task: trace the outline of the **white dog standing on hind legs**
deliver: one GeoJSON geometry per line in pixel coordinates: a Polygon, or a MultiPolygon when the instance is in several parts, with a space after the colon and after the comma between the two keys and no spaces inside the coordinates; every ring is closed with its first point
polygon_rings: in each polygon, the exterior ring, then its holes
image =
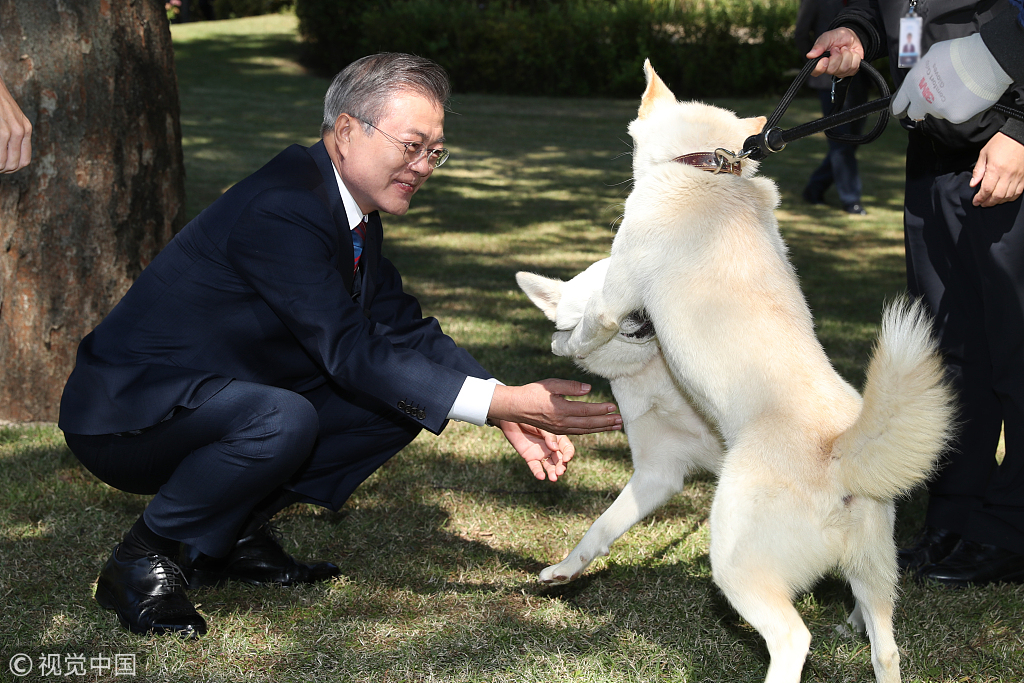
{"type": "Polygon", "coordinates": [[[720,472],[710,517],[712,577],[733,606],[766,640],[771,657],[766,683],[798,683],[811,638],[791,600],[835,567],[850,581],[857,603],[849,621],[869,634],[876,680],[885,683],[900,681],[899,656],[892,629],[897,572],[893,534],[894,498],[926,479],[952,431],[953,403],[931,335],[930,322],[919,304],[900,301],[887,307],[862,397],[834,371],[814,333],[812,320],[773,215],[779,197],[773,181],[756,177],[757,163],[720,158],[717,149],[736,150],[764,125],[764,119],[740,119],[730,112],[698,103],[679,103],[647,63],[647,85],[637,119],[628,128],[634,140],[634,182],[601,284],[585,274],[531,298],[559,325],[551,348],[602,375],[608,366],[602,354],[625,351],[618,336],[634,311],[645,311],[658,337],[657,346],[633,346],[634,360],[651,357],[630,375],[611,377],[637,470],[620,496],[563,562],[543,571],[540,580],[559,584],[573,579],[627,529],[679,490],[689,469],[699,465],[720,472]],[[707,439],[715,434],[721,442],[718,454],[707,439]]]}

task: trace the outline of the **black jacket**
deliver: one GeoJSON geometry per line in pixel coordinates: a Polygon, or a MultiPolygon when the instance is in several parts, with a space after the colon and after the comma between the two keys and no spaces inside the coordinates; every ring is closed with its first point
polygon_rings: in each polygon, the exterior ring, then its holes
{"type": "Polygon", "coordinates": [[[302,392],[331,381],[353,404],[383,404],[434,433],[440,432],[467,375],[487,379],[491,375],[443,333],[436,320],[422,317],[418,301],[404,291],[397,269],[381,255],[382,227],[376,212],[370,216],[358,277],[354,279],[351,233],[330,159],[322,141],[307,149],[294,144],[254,174],[239,182],[185,227],[150,264],[111,313],[80,343],[76,366],[63,392],[59,425],[66,432],[89,435],[129,431],[155,425],[177,407],[196,408],[235,378],[302,392]],[[421,407],[410,414],[407,404],[421,407]]]}
{"type": "MultiPolygon", "coordinates": [[[[1024,123],[990,109],[959,125],[930,117],[918,123],[906,119],[901,123],[912,132],[910,154],[920,154],[919,163],[937,165],[950,170],[965,170],[973,166],[981,149],[998,131],[1024,144],[1024,123]]],[[[968,2],[964,0],[922,0],[917,3],[916,12],[923,20],[921,44],[922,53],[926,52],[932,44],[981,32],[985,35],[994,26],[1000,40],[1015,40],[1015,34],[1006,30],[1018,31],[1017,16],[1019,11],[1006,0],[985,0],[981,2],[968,2]]],[[[910,0],[850,0],[849,5],[832,23],[831,28],[843,26],[855,30],[864,45],[866,59],[871,60],[888,55],[893,81],[898,89],[908,70],[897,68],[900,34],[899,20],[909,12],[910,0]]],[[[1014,83],[1000,101],[1004,104],[1019,107],[1024,104],[1024,79],[1014,83]]]]}

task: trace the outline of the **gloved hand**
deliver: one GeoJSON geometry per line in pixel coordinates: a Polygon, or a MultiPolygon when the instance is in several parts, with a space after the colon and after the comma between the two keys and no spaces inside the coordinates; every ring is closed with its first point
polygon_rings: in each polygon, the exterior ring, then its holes
{"type": "Polygon", "coordinates": [[[900,118],[905,111],[912,120],[922,120],[927,115],[960,123],[992,107],[1013,82],[990,53],[978,33],[967,37],[935,43],[909,72],[901,87],[892,100],[891,109],[893,115],[900,118]]]}

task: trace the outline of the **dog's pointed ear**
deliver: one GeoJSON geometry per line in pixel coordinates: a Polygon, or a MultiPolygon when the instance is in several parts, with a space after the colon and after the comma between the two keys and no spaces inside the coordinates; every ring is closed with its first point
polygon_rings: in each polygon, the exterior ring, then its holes
{"type": "Polygon", "coordinates": [[[749,126],[748,135],[757,135],[762,131],[767,121],[766,117],[761,116],[745,119],[745,121],[749,126]]]}
{"type": "Polygon", "coordinates": [[[563,281],[527,272],[517,272],[516,281],[520,287],[537,307],[544,313],[549,320],[556,321],[558,304],[561,298],[563,281]]]}
{"type": "Polygon", "coordinates": [[[642,97],[641,105],[638,114],[638,118],[642,120],[647,118],[657,104],[665,102],[675,103],[675,96],[662,80],[657,74],[651,65],[649,59],[645,59],[644,70],[647,83],[646,89],[642,97]]]}

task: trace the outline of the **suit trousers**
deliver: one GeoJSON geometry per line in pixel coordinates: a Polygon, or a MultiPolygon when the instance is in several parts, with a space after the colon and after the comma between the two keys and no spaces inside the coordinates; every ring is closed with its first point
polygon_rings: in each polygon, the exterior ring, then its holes
{"type": "Polygon", "coordinates": [[[172,417],[137,434],[112,434],[93,436],[65,434],[69,447],[87,469],[109,485],[134,494],[155,494],[144,512],[145,523],[157,534],[189,545],[214,558],[227,555],[255,506],[281,489],[295,492],[302,501],[337,510],[366,478],[414,438],[421,429],[384,406],[356,405],[329,383],[302,394],[270,386],[235,380],[198,408],[181,410],[172,417]]]}
{"type": "Polygon", "coordinates": [[[985,209],[971,205],[977,189],[969,187],[971,171],[925,173],[909,154],[905,206],[905,240],[909,291],[924,298],[935,318],[936,332],[949,377],[959,397],[958,433],[937,475],[929,482],[928,524],[960,533],[964,538],[1024,553],[1024,212],[1021,199],[985,209]],[[1005,455],[1000,465],[995,458],[1001,426],[1005,435],[1005,455]]]}

